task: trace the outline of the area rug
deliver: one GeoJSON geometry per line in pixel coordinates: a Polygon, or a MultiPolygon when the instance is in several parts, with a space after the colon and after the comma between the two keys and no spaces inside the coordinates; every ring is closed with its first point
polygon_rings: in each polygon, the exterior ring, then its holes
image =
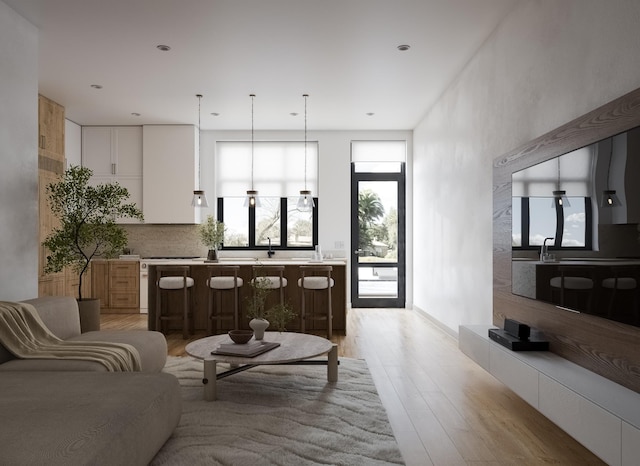
{"type": "Polygon", "coordinates": [[[203,362],[189,358],[169,357],[164,371],[175,375],[181,383],[183,400],[183,413],[179,424],[171,437],[152,461],[151,465],[310,465],[314,464],[337,465],[365,465],[404,464],[385,411],[365,362],[354,359],[340,359],[339,380],[334,384],[327,383],[327,366],[260,366],[218,381],[217,391],[218,401],[204,402],[202,384],[203,362]]]}

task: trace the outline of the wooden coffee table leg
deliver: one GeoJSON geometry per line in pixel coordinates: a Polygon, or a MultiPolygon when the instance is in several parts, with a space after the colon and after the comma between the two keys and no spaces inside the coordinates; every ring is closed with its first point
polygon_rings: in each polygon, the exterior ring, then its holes
{"type": "Polygon", "coordinates": [[[338,381],[338,348],[337,344],[334,344],[328,354],[328,358],[327,371],[328,382],[332,382],[333,383],[338,381]]]}
{"type": "Polygon", "coordinates": [[[207,401],[215,401],[217,393],[216,392],[217,372],[216,367],[216,359],[204,359],[204,377],[203,381],[204,389],[204,399],[207,401]]]}

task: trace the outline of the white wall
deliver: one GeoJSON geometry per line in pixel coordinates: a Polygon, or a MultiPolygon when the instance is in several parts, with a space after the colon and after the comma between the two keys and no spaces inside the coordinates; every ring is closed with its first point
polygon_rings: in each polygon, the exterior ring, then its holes
{"type": "MultiPolygon", "coordinates": [[[[308,140],[319,141],[319,192],[313,194],[319,197],[319,241],[323,251],[338,249],[336,244],[343,242],[346,256],[350,258],[350,227],[351,223],[350,198],[351,194],[350,159],[350,144],[352,140],[408,140],[407,186],[407,306],[412,307],[412,288],[411,271],[413,266],[411,249],[412,245],[411,159],[412,149],[412,131],[308,131],[308,140]]],[[[214,157],[216,140],[250,140],[251,135],[249,131],[203,131],[201,136],[202,152],[202,186],[206,191],[211,208],[209,213],[213,214],[215,205],[214,192],[214,157]]],[[[301,133],[293,131],[255,131],[255,140],[301,140],[301,133]]],[[[351,301],[349,286],[347,300],[351,301]]]]}
{"type": "Polygon", "coordinates": [[[17,300],[37,296],[38,282],[38,150],[37,144],[38,126],[38,84],[37,80],[38,36],[36,28],[0,1],[0,157],[2,167],[0,177],[0,300],[17,300]]]}
{"type": "Polygon", "coordinates": [[[459,324],[492,323],[492,160],[502,154],[640,86],[640,2],[636,0],[530,0],[517,7],[500,25],[414,131],[414,200],[422,202],[414,217],[414,248],[414,305],[454,331],[459,324]]]}

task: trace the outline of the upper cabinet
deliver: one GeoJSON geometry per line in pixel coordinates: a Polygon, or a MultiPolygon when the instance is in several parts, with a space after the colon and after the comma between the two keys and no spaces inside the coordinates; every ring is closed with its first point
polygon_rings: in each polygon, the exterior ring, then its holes
{"type": "MultiPolygon", "coordinates": [[[[82,165],[93,170],[92,184],[96,184],[112,182],[117,182],[128,190],[130,195],[129,202],[135,203],[139,208],[144,209],[142,183],[143,130],[141,126],[118,126],[114,127],[98,126],[88,126],[82,128],[82,165]]],[[[117,220],[120,223],[138,223],[138,220],[125,218],[117,220]]]]}
{"type": "Polygon", "coordinates": [[[39,126],[39,139],[38,144],[40,155],[57,161],[64,162],[65,146],[64,148],[65,126],[64,108],[55,102],[45,97],[40,95],[38,100],[39,104],[38,112],[39,126]]]}
{"type": "Polygon", "coordinates": [[[197,128],[192,125],[144,125],[143,130],[143,194],[144,200],[143,211],[146,223],[170,223],[185,224],[198,222],[195,209],[191,204],[194,188],[196,184],[197,150],[197,128]]]}

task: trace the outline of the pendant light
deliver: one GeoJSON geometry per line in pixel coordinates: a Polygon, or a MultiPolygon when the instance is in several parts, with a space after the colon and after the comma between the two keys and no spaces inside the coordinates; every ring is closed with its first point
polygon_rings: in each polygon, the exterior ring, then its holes
{"type": "Polygon", "coordinates": [[[601,207],[611,207],[618,206],[622,205],[616,193],[616,190],[611,190],[609,186],[610,178],[610,173],[613,155],[613,138],[610,138],[610,147],[608,164],[607,179],[606,183],[607,189],[603,191],[603,194],[601,202],[601,207]]]}
{"type": "Polygon", "coordinates": [[[254,189],[254,102],[255,94],[250,94],[251,100],[251,188],[246,192],[246,196],[244,204],[244,208],[245,207],[253,208],[261,206],[260,200],[258,196],[258,191],[254,189]]]}
{"type": "Polygon", "coordinates": [[[560,206],[561,207],[570,207],[571,205],[566,195],[566,191],[560,189],[560,157],[557,157],[558,175],[557,180],[557,189],[552,192],[554,198],[553,200],[552,207],[560,206]]]}
{"type": "Polygon", "coordinates": [[[297,204],[297,210],[304,212],[312,211],[315,206],[311,191],[307,189],[307,102],[308,94],[302,94],[305,101],[304,114],[304,189],[300,191],[300,195],[297,204]]]}
{"type": "MultiPolygon", "coordinates": [[[[195,207],[199,207],[204,208],[208,207],[208,202],[204,190],[198,189],[193,191],[193,197],[191,205],[195,207]]],[[[199,94],[195,95],[198,99],[198,188],[200,188],[201,179],[200,170],[201,151],[200,144],[200,128],[201,124],[200,121],[201,113],[200,108],[201,100],[203,96],[199,94]]]]}

